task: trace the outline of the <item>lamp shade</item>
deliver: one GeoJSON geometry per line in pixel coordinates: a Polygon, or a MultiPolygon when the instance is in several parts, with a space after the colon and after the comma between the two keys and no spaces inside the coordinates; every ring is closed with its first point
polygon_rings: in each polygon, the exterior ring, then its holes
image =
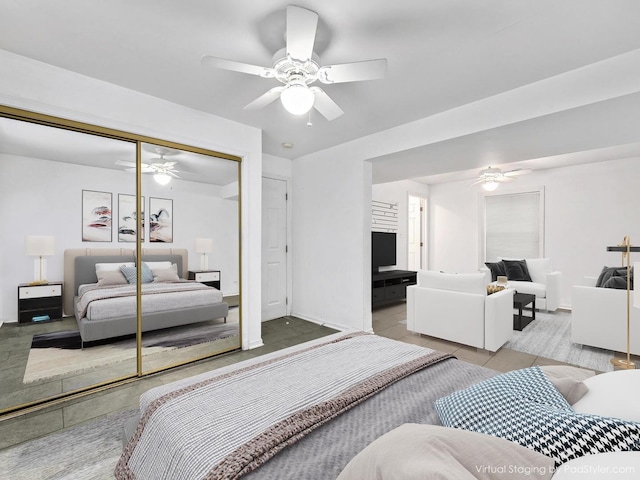
{"type": "Polygon", "coordinates": [[[25,239],[25,254],[29,256],[50,256],[55,254],[55,237],[51,236],[29,235],[25,239]]]}
{"type": "Polygon", "coordinates": [[[210,238],[195,238],[195,251],[198,253],[208,253],[213,251],[213,240],[210,238]]]}

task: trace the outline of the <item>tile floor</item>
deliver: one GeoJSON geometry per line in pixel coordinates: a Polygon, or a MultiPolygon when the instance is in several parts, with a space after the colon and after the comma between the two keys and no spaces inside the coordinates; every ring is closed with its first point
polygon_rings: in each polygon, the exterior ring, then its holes
{"type": "MultiPolygon", "coordinates": [[[[285,317],[262,323],[264,347],[246,351],[237,351],[148,377],[140,381],[94,394],[89,397],[35,414],[0,422],[0,449],[9,446],[113,413],[137,407],[139,394],[153,387],[278,350],[334,333],[333,329],[292,317],[285,317]]],[[[373,330],[378,335],[454,354],[461,360],[503,372],[535,365],[562,364],[554,360],[503,348],[494,353],[409,332],[402,321],[406,319],[406,304],[401,303],[373,310],[373,330]]]]}

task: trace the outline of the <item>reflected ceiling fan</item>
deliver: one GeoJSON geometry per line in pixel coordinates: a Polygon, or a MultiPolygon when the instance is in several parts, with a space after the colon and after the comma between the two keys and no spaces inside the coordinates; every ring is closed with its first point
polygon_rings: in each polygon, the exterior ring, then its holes
{"type": "Polygon", "coordinates": [[[330,121],[336,119],[345,112],[318,86],[309,86],[318,80],[322,83],[327,84],[362,81],[385,78],[387,66],[387,59],[380,59],[333,65],[321,66],[318,56],[313,52],[319,15],[311,10],[288,4],[286,12],[286,47],[277,52],[273,57],[273,67],[265,67],[204,55],[201,60],[203,66],[240,72],[280,81],[284,85],[274,87],[243,108],[253,110],[262,108],[279,98],[286,110],[295,115],[302,115],[314,108],[330,121]]]}
{"type": "MultiPolygon", "coordinates": [[[[174,161],[167,161],[164,157],[165,153],[160,153],[160,157],[151,158],[149,163],[141,163],[141,172],[144,174],[152,174],[155,181],[161,185],[165,185],[169,183],[172,177],[176,178],[180,178],[177,174],[178,171],[174,169],[178,162],[174,161]]],[[[116,165],[128,167],[126,171],[135,173],[136,169],[136,163],[120,160],[116,160],[116,165]]]]}
{"type": "Polygon", "coordinates": [[[503,172],[500,168],[494,167],[488,167],[488,168],[481,170],[477,179],[471,185],[482,184],[483,190],[490,191],[494,191],[498,187],[499,183],[512,181],[515,177],[533,172],[532,170],[527,168],[521,168],[503,172]]]}

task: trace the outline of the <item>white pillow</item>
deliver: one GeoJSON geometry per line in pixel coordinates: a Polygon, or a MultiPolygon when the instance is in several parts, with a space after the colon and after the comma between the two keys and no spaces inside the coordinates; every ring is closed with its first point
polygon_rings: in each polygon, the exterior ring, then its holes
{"type": "Polygon", "coordinates": [[[145,262],[155,275],[155,270],[171,268],[172,264],[170,261],[147,262],[145,260],[145,262]]]}
{"type": "Polygon", "coordinates": [[[550,258],[536,258],[534,259],[525,259],[528,271],[533,282],[546,284],[546,274],[552,272],[552,266],[550,258]]]}
{"type": "Polygon", "coordinates": [[[622,452],[610,452],[588,455],[577,458],[564,463],[557,468],[551,480],[577,480],[600,479],[630,480],[639,478],[640,474],[640,452],[636,451],[626,451],[622,452]]]}
{"type": "MultiPolygon", "coordinates": [[[[628,421],[640,422],[640,409],[637,403],[637,399],[640,393],[640,371],[635,370],[620,370],[599,374],[582,380],[589,390],[585,395],[572,406],[575,412],[618,418],[628,421]]],[[[638,472],[640,479],[640,470],[638,472]]]]}
{"type": "Polygon", "coordinates": [[[95,265],[96,273],[103,271],[107,271],[120,270],[120,266],[133,266],[136,264],[133,262],[115,262],[113,263],[96,263],[95,265]]]}

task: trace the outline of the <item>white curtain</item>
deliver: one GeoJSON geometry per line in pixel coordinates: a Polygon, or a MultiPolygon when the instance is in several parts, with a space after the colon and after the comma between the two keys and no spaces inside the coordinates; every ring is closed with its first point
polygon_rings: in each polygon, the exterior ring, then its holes
{"type": "Polygon", "coordinates": [[[536,258],[540,256],[541,248],[540,192],[528,192],[524,193],[485,196],[485,261],[494,262],[498,257],[523,259],[524,258],[536,258]]]}

